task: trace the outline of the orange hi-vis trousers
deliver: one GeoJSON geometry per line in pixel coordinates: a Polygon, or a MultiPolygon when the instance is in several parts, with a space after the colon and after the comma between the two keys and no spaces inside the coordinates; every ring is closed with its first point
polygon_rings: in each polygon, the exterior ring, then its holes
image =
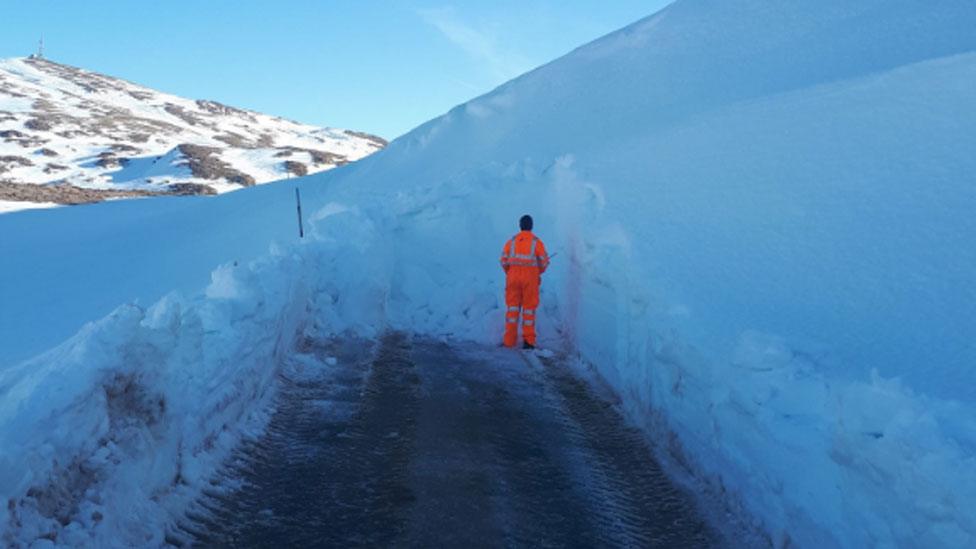
{"type": "Polygon", "coordinates": [[[535,329],[536,311],[539,304],[539,282],[538,277],[534,280],[512,279],[507,280],[505,293],[507,310],[506,315],[506,325],[504,339],[504,346],[513,347],[517,344],[519,316],[521,311],[522,323],[522,333],[524,341],[534,346],[536,342],[536,333],[535,329]]]}
{"type": "Polygon", "coordinates": [[[504,346],[513,347],[517,344],[519,318],[521,313],[523,340],[534,346],[536,342],[536,311],[539,304],[539,290],[542,274],[549,265],[548,255],[542,242],[529,231],[522,231],[507,242],[503,249],[501,260],[501,264],[506,273],[505,299],[507,308],[504,341],[504,346]]]}

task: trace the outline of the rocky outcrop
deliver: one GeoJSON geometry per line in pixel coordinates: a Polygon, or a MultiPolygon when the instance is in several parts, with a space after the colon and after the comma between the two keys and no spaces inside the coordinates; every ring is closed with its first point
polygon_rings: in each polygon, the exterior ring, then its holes
{"type": "Polygon", "coordinates": [[[115,190],[82,188],[66,183],[44,185],[28,184],[22,184],[0,181],[0,200],[9,201],[44,203],[53,203],[65,205],[74,205],[95,203],[108,199],[159,196],[216,195],[216,190],[206,184],[182,183],[169,185],[155,191],[136,189],[125,190],[121,189],[115,190]]]}
{"type": "Polygon", "coordinates": [[[257,181],[250,175],[237,170],[218,156],[220,148],[189,144],[184,143],[177,147],[184,157],[193,175],[202,179],[213,180],[225,179],[229,182],[245,186],[253,186],[257,181]]]}
{"type": "Polygon", "coordinates": [[[350,130],[345,130],[344,133],[351,136],[361,138],[371,142],[375,144],[380,148],[386,147],[389,144],[388,141],[378,136],[368,133],[350,130]]]}
{"type": "Polygon", "coordinates": [[[300,177],[308,174],[308,167],[304,164],[300,162],[292,160],[288,160],[283,163],[283,166],[286,172],[287,172],[300,177]]]}

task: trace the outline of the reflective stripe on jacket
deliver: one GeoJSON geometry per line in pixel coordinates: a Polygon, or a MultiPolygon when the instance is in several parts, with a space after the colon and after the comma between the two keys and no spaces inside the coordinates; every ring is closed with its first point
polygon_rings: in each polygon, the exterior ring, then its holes
{"type": "Polygon", "coordinates": [[[545,271],[549,264],[549,257],[541,240],[536,237],[529,231],[522,231],[506,242],[500,261],[503,268],[507,273],[510,267],[525,268],[537,269],[539,274],[545,271]]]}

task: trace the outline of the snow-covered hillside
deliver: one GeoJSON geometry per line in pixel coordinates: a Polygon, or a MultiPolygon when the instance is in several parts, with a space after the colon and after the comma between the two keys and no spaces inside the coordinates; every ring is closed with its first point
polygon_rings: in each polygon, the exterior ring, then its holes
{"type": "Polygon", "coordinates": [[[0,509],[0,524],[17,524],[7,539],[29,539],[54,530],[65,540],[162,540],[161,532],[246,427],[260,423],[260,409],[295,332],[372,334],[389,326],[462,340],[499,341],[504,311],[498,253],[523,212],[535,215],[537,231],[556,258],[544,278],[540,325],[544,345],[567,348],[603,375],[677,472],[755,523],[779,547],[964,547],[976,545],[976,345],[976,215],[976,93],[976,4],[969,1],[869,0],[861,1],[680,0],[661,12],[573,52],[423,125],[362,162],[294,182],[302,191],[310,236],[298,242],[292,185],[269,185],[212,199],[112,202],[81,208],[22,212],[0,217],[0,338],[0,497],[16,503],[0,509]]]}
{"type": "Polygon", "coordinates": [[[151,194],[214,194],[283,178],[320,172],[361,158],[387,145],[381,138],[360,132],[310,126],[209,101],[184,99],[114,78],[37,58],[0,60],[0,212],[37,203],[81,203],[122,196],[145,196],[151,194]]]}

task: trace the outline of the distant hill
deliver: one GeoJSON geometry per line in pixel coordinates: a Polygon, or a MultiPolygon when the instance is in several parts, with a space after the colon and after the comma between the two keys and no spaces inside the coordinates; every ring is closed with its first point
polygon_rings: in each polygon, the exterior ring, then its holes
{"type": "Polygon", "coordinates": [[[93,72],[34,57],[0,60],[0,211],[30,207],[30,203],[76,204],[112,198],[164,194],[216,194],[284,178],[328,170],[371,154],[388,144],[383,138],[357,131],[315,127],[210,101],[186,99],[93,72]]]}

